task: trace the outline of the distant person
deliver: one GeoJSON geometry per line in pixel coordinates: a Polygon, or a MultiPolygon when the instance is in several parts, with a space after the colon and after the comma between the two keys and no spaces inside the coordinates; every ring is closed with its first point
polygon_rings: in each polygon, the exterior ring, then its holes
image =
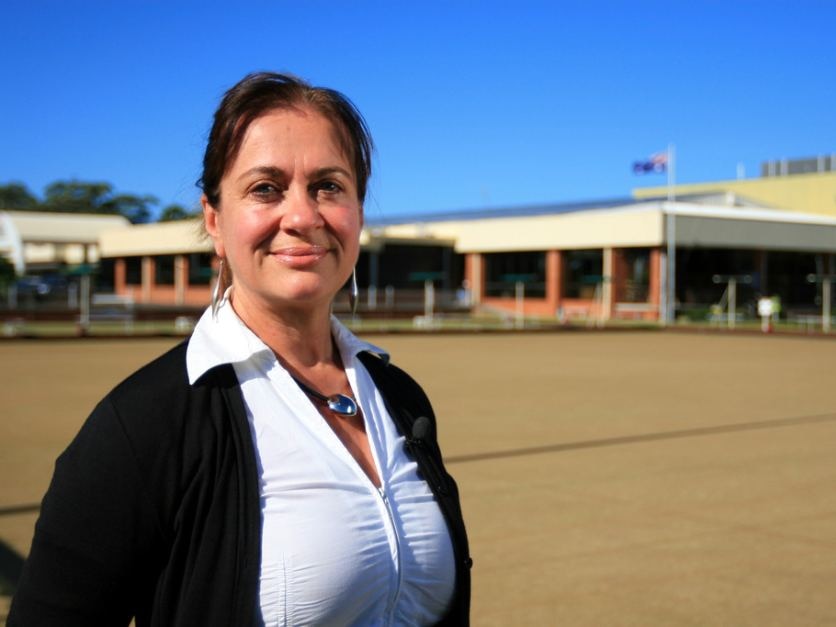
{"type": "Polygon", "coordinates": [[[135,616],[137,626],[364,625],[468,625],[471,564],[456,485],[441,463],[432,410],[421,388],[378,348],[355,337],[331,315],[331,301],[351,276],[357,260],[372,142],[362,118],[345,96],[284,74],[250,74],[226,93],[214,118],[200,181],[205,225],[221,263],[213,300],[189,339],[128,378],[102,400],[57,464],[8,620],[9,627],[127,625],[135,616]]]}
{"type": "Polygon", "coordinates": [[[460,307],[470,307],[472,303],[472,298],[469,279],[464,279],[456,292],[456,300],[460,307]]]}

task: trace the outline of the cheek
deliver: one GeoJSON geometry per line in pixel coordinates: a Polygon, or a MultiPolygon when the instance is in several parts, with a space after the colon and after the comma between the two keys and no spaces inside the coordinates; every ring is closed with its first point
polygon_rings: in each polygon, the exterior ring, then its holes
{"type": "Polygon", "coordinates": [[[229,216],[224,222],[221,230],[225,247],[228,254],[246,253],[262,246],[272,237],[275,232],[274,223],[270,220],[266,219],[266,215],[255,212],[247,212],[229,216]]]}
{"type": "Polygon", "coordinates": [[[355,208],[351,208],[341,212],[339,216],[332,223],[339,232],[346,248],[354,247],[359,245],[360,234],[362,227],[362,219],[359,210],[355,208]]]}

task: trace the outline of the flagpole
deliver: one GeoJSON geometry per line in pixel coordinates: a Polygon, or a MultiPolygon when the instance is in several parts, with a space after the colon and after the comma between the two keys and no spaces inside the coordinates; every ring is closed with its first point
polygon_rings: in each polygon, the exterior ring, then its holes
{"type": "Polygon", "coordinates": [[[667,154],[667,209],[666,213],[667,233],[667,259],[666,322],[671,324],[675,323],[676,275],[676,228],[673,204],[675,200],[675,145],[669,142],[667,154]]]}
{"type": "Polygon", "coordinates": [[[667,200],[671,202],[675,201],[675,147],[673,143],[669,143],[667,150],[667,165],[666,169],[667,173],[667,200]]]}

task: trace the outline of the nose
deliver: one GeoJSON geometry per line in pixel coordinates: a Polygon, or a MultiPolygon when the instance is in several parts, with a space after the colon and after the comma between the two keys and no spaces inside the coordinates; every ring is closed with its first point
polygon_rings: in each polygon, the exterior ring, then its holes
{"type": "Polygon", "coordinates": [[[282,217],[282,227],[287,230],[298,231],[305,231],[321,227],[324,223],[316,199],[309,194],[305,185],[296,185],[289,188],[286,195],[284,211],[282,217]]]}

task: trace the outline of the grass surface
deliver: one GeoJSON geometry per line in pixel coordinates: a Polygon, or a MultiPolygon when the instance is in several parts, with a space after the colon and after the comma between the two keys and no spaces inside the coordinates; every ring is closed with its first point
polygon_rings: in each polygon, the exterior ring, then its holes
{"type": "MultiPolygon", "coordinates": [[[[627,332],[618,333],[574,333],[375,336],[372,341],[391,350],[393,361],[410,371],[427,389],[439,416],[441,441],[451,473],[459,480],[474,559],[473,625],[836,625],[836,490],[836,399],[832,392],[835,343],[816,339],[752,335],[627,332]]],[[[5,384],[0,406],[3,454],[0,458],[0,509],[37,503],[47,485],[56,455],[65,447],[97,400],[126,375],[179,340],[13,341],[0,343],[0,373],[5,384]]],[[[0,515],[0,541],[12,558],[26,555],[36,514],[25,510],[0,515]]],[[[4,559],[0,566],[13,569],[15,560],[4,559]]]]}

